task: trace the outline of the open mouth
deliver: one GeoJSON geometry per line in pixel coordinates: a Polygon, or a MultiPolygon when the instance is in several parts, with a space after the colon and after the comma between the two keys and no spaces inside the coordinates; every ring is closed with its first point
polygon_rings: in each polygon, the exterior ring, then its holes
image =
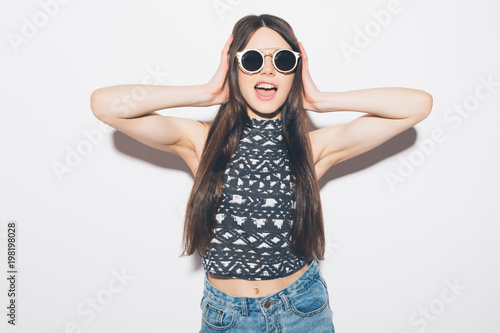
{"type": "Polygon", "coordinates": [[[256,92],[257,97],[261,98],[259,99],[267,100],[271,99],[275,96],[277,91],[277,87],[272,84],[268,83],[260,83],[254,87],[256,92]]]}

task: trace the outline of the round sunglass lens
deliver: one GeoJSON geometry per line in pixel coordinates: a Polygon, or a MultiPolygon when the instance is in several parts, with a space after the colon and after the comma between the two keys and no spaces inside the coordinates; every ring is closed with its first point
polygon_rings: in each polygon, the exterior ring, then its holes
{"type": "Polygon", "coordinates": [[[243,67],[248,71],[253,72],[251,71],[256,71],[260,69],[263,63],[262,56],[259,52],[251,50],[252,51],[247,51],[241,58],[241,62],[243,67]]]}
{"type": "Polygon", "coordinates": [[[294,68],[296,62],[296,58],[294,54],[290,51],[286,50],[280,50],[275,56],[275,64],[279,70],[284,71],[288,71],[294,68]]]}

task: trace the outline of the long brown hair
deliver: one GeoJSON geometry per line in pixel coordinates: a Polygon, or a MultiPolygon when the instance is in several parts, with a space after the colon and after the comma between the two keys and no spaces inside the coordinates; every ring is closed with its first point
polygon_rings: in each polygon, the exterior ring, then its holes
{"type": "MultiPolygon", "coordinates": [[[[240,91],[238,83],[238,65],[235,55],[245,47],[255,31],[262,27],[267,27],[277,32],[295,51],[299,52],[298,41],[290,25],[278,16],[264,15],[249,15],[240,19],[233,28],[233,39],[229,51],[229,69],[225,79],[230,91],[228,102],[220,106],[209,131],[186,209],[183,239],[183,253],[179,256],[190,255],[195,252],[202,257],[209,246],[212,238],[218,204],[224,188],[224,173],[226,165],[237,148],[245,125],[250,123],[245,100],[240,91]]],[[[295,191],[296,200],[291,231],[291,248],[297,256],[320,260],[324,259],[325,242],[322,211],[318,184],[313,163],[307,123],[302,99],[303,87],[301,75],[302,64],[299,59],[290,93],[281,109],[280,117],[283,124],[284,140],[289,152],[292,174],[295,178],[295,191]]]]}

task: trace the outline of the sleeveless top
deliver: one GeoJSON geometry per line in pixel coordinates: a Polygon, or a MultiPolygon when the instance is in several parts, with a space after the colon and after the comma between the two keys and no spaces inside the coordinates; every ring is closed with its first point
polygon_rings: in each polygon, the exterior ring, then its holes
{"type": "Polygon", "coordinates": [[[290,248],[292,218],[295,207],[295,178],[291,171],[291,166],[288,156],[288,151],[283,136],[281,119],[259,119],[250,117],[251,123],[245,125],[243,133],[236,151],[227,163],[224,176],[224,189],[216,213],[215,234],[210,246],[201,259],[205,272],[215,276],[253,280],[265,280],[283,277],[298,271],[307,263],[307,259],[297,257],[290,248]]]}

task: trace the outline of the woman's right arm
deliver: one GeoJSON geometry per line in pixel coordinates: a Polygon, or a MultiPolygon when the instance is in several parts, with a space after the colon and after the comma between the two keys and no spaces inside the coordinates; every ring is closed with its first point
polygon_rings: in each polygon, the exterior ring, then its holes
{"type": "Polygon", "coordinates": [[[221,53],[221,62],[215,74],[208,83],[202,85],[184,86],[138,85],[118,85],[96,89],[91,96],[91,108],[93,113],[99,120],[149,146],[185,157],[187,149],[189,154],[195,150],[207,129],[201,122],[185,118],[160,115],[154,111],[177,107],[203,107],[225,103],[228,98],[228,88],[224,81],[228,67],[227,56],[232,37],[230,37],[221,53]]]}
{"type": "Polygon", "coordinates": [[[154,111],[165,109],[178,107],[199,106],[210,106],[212,98],[204,85],[188,86],[172,86],[150,85],[117,85],[96,89],[91,96],[91,107],[94,114],[104,116],[108,113],[111,116],[130,119],[142,116],[154,111]]]}

